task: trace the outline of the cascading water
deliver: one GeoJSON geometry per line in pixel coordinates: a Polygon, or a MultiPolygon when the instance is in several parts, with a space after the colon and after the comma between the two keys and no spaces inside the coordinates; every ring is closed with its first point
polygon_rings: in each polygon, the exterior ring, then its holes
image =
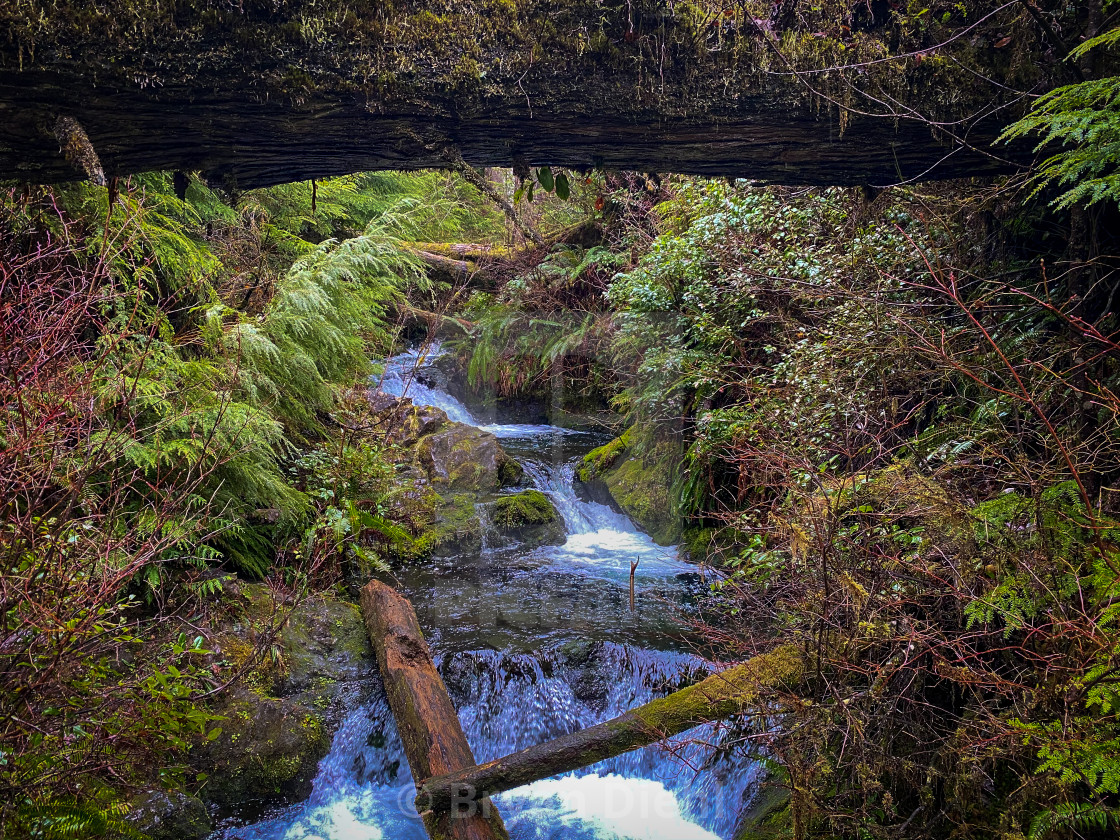
{"type": "MultiPolygon", "coordinates": [[[[567,542],[531,550],[485,548],[478,560],[403,570],[399,579],[416,607],[477,760],[486,761],[607,719],[707,674],[707,664],[688,650],[681,616],[705,587],[695,567],[680,560],[675,549],[658,546],[611,507],[579,498],[574,486],[574,464],[597,439],[551,426],[481,426],[505,437],[507,450],[521,460],[534,486],[549,495],[566,523],[567,542]],[[637,610],[629,610],[628,577],[632,560],[639,559],[637,610]]],[[[494,798],[514,840],[727,840],[750,794],[757,770],[741,753],[711,747],[729,741],[725,732],[701,731],[676,738],[672,751],[657,746],[635,751],[561,778],[547,779],[494,798]]],[[[383,696],[378,691],[370,702],[350,712],[321,765],[310,800],[255,825],[226,831],[227,840],[421,840],[426,837],[412,804],[414,788],[395,727],[383,696]]],[[[381,390],[443,409],[452,420],[475,424],[470,412],[451,396],[413,379],[416,353],[390,359],[380,383],[381,390]]]]}

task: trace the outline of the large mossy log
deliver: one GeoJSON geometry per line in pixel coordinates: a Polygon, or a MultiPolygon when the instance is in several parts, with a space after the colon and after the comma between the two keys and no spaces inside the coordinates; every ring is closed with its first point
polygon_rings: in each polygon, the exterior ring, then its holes
{"type": "MultiPolygon", "coordinates": [[[[361,605],[366,628],[377,656],[389,704],[395,718],[413,778],[418,787],[426,778],[444,775],[475,766],[475,760],[461,727],[459,718],[433,662],[410,602],[386,584],[372,580],[361,592],[361,605]]],[[[497,811],[484,796],[454,810],[444,809],[438,813],[429,811],[423,814],[425,828],[432,840],[508,840],[508,835],[497,811]]]]}
{"type": "Polygon", "coordinates": [[[498,793],[558,774],[575,770],[680,733],[703,723],[724,719],[756,708],[765,690],[798,682],[804,673],[804,655],[795,645],[785,645],[667,696],[641,706],[613,719],[493,761],[426,780],[419,788],[416,803],[421,813],[445,813],[454,806],[460,808],[498,793]]]}
{"type": "Polygon", "coordinates": [[[85,161],[98,159],[108,177],[152,170],[198,171],[233,190],[366,170],[510,166],[525,174],[533,164],[748,177],[782,183],[883,185],[911,179],[961,177],[1009,171],[1008,148],[989,146],[1016,101],[1009,80],[1022,89],[1043,89],[1047,83],[1044,46],[1024,37],[1002,51],[985,47],[1026,12],[994,1],[980,0],[966,17],[932,25],[921,44],[943,42],[936,55],[871,62],[836,85],[823,76],[796,78],[777,54],[812,63],[879,58],[891,50],[892,24],[852,39],[841,30],[842,2],[827,31],[776,33],[745,4],[718,4],[719,14],[693,3],[526,0],[416,0],[404,4],[351,0],[325,5],[309,0],[179,0],[164,5],[125,0],[26,0],[0,7],[0,178],[47,183],[87,176],[85,161]],[[61,119],[88,137],[83,159],[67,155],[54,130],[61,119]],[[864,80],[868,93],[898,101],[885,118],[857,114],[884,108],[849,87],[864,80]],[[853,101],[853,111],[840,112],[841,101],[853,101]]]}

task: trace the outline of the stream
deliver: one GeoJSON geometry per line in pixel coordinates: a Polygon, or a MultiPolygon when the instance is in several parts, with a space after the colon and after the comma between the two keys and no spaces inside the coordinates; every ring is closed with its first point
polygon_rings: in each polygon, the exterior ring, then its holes
{"type": "MultiPolygon", "coordinates": [[[[389,360],[380,388],[444,410],[452,420],[478,426],[500,437],[507,452],[521,462],[532,485],[549,496],[566,523],[566,543],[532,549],[486,542],[479,558],[454,558],[403,569],[397,579],[414,606],[477,760],[486,761],[610,718],[709,674],[708,664],[693,652],[687,620],[709,584],[698,568],[680,559],[676,549],[657,546],[622,513],[578,494],[573,472],[583,454],[606,441],[604,435],[546,426],[484,423],[451,395],[411,378],[418,354],[407,353],[389,360]],[[629,608],[630,562],[638,558],[635,611],[629,608]]],[[[513,840],[727,840],[752,792],[758,767],[738,751],[727,748],[728,733],[704,727],[674,739],[672,749],[656,745],[496,796],[495,801],[513,840]]],[[[226,840],[423,840],[426,836],[412,803],[415,790],[392,717],[380,689],[367,702],[351,710],[336,733],[329,753],[320,763],[311,798],[255,824],[227,831],[226,840]]]]}

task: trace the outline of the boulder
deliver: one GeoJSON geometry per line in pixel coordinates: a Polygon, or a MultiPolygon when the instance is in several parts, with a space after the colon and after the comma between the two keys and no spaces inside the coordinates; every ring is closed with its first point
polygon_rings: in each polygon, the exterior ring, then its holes
{"type": "Polygon", "coordinates": [[[209,835],[212,830],[208,809],[200,799],[180,791],[151,790],[140,793],[133,797],[127,818],[137,833],[152,840],[201,840],[209,835]]]}
{"type": "Polygon", "coordinates": [[[450,422],[445,412],[441,409],[431,406],[416,406],[410,398],[399,398],[376,391],[370,393],[368,398],[375,417],[374,423],[376,431],[382,434],[387,442],[405,447],[414,446],[421,438],[438,430],[450,422]]]}
{"type": "Polygon", "coordinates": [[[525,490],[518,493],[502,497],[484,506],[495,537],[504,543],[517,543],[529,548],[545,545],[562,545],[567,537],[563,520],[547,496],[538,490],[525,490]]]}
{"type": "Polygon", "coordinates": [[[199,796],[221,813],[249,819],[273,805],[300,801],[309,794],[319,761],[329,750],[331,729],[344,711],[343,695],[360,693],[368,686],[376,666],[357,606],[324,594],[311,597],[288,612],[275,647],[257,660],[256,642],[287,609],[264,584],[235,583],[225,592],[224,610],[209,631],[212,665],[234,670],[252,666],[212,711],[224,718],[214,723],[222,732],[212,741],[198,740],[188,756],[191,768],[208,776],[199,796]]]}
{"type": "Polygon", "coordinates": [[[322,717],[293,700],[268,697],[243,689],[230,696],[216,712],[226,718],[219,722],[222,732],[214,741],[199,745],[190,755],[194,768],[209,775],[201,794],[202,798],[223,813],[236,813],[241,818],[251,818],[273,804],[298,802],[309,796],[319,760],[329,751],[330,740],[322,717]]]}
{"type": "Polygon", "coordinates": [[[584,485],[585,492],[593,499],[601,500],[606,494],[659,545],[672,545],[680,541],[683,523],[671,494],[674,470],[680,461],[679,446],[672,441],[656,440],[649,436],[640,438],[633,428],[620,437],[588,453],[580,464],[577,476],[584,485]]]}
{"type": "Polygon", "coordinates": [[[286,667],[277,692],[281,696],[291,697],[309,707],[321,710],[330,708],[348,683],[365,680],[375,672],[376,662],[358,607],[353,604],[322,595],[316,595],[306,600],[291,613],[281,637],[286,667]]]}
{"type": "Polygon", "coordinates": [[[516,484],[521,479],[523,471],[519,464],[505,453],[494,435],[464,424],[449,422],[436,431],[421,438],[417,446],[417,458],[437,491],[459,491],[494,492],[505,486],[516,484]]]}

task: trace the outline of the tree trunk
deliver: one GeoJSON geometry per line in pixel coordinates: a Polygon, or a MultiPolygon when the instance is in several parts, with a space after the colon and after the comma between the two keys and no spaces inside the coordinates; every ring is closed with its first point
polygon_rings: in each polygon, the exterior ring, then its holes
{"type": "Polygon", "coordinates": [[[416,802],[421,813],[443,813],[454,807],[461,809],[477,801],[486,801],[489,796],[558,774],[578,769],[680,733],[703,723],[727,718],[756,706],[763,690],[799,681],[804,670],[802,652],[794,645],[786,645],[662,698],[643,705],[609,721],[561,737],[479,766],[466,768],[427,780],[420,787],[416,802]]]}
{"type": "MultiPolygon", "coordinates": [[[[424,780],[474,767],[475,760],[461,727],[457,713],[435,668],[414,611],[408,600],[383,583],[372,580],[361,592],[361,605],[366,627],[377,656],[389,704],[395,718],[414,780],[419,788],[424,780]]],[[[497,811],[486,797],[481,797],[451,810],[422,813],[426,831],[432,840],[508,840],[508,835],[497,811]]]]}
{"type": "MultiPolygon", "coordinates": [[[[306,0],[140,4],[130,0],[26,0],[0,5],[0,179],[47,182],[161,170],[202,171],[207,179],[233,191],[366,170],[454,168],[486,192],[479,166],[542,165],[744,177],[791,184],[869,184],[1002,173],[1030,160],[1032,143],[991,147],[991,141],[1023,105],[1000,81],[1008,55],[974,46],[1006,31],[1020,7],[994,14],[997,0],[984,0],[963,23],[932,30],[907,46],[934,49],[938,61],[869,62],[845,79],[869,96],[827,83],[820,75],[796,76],[773,53],[780,47],[741,4],[730,4],[721,16],[697,15],[693,6],[646,0],[623,3],[557,3],[551,0],[345,4],[337,9],[306,0]],[[897,108],[882,108],[881,91],[902,97],[897,108]],[[849,92],[856,110],[839,115],[849,92]]],[[[1040,44],[1015,42],[1016,87],[1042,91],[1053,69],[1040,44]]],[[[819,69],[815,57],[846,46],[842,34],[795,32],[788,47],[803,43],[801,69],[819,69]]],[[[533,244],[541,238],[500,194],[489,193],[533,244]]]]}

